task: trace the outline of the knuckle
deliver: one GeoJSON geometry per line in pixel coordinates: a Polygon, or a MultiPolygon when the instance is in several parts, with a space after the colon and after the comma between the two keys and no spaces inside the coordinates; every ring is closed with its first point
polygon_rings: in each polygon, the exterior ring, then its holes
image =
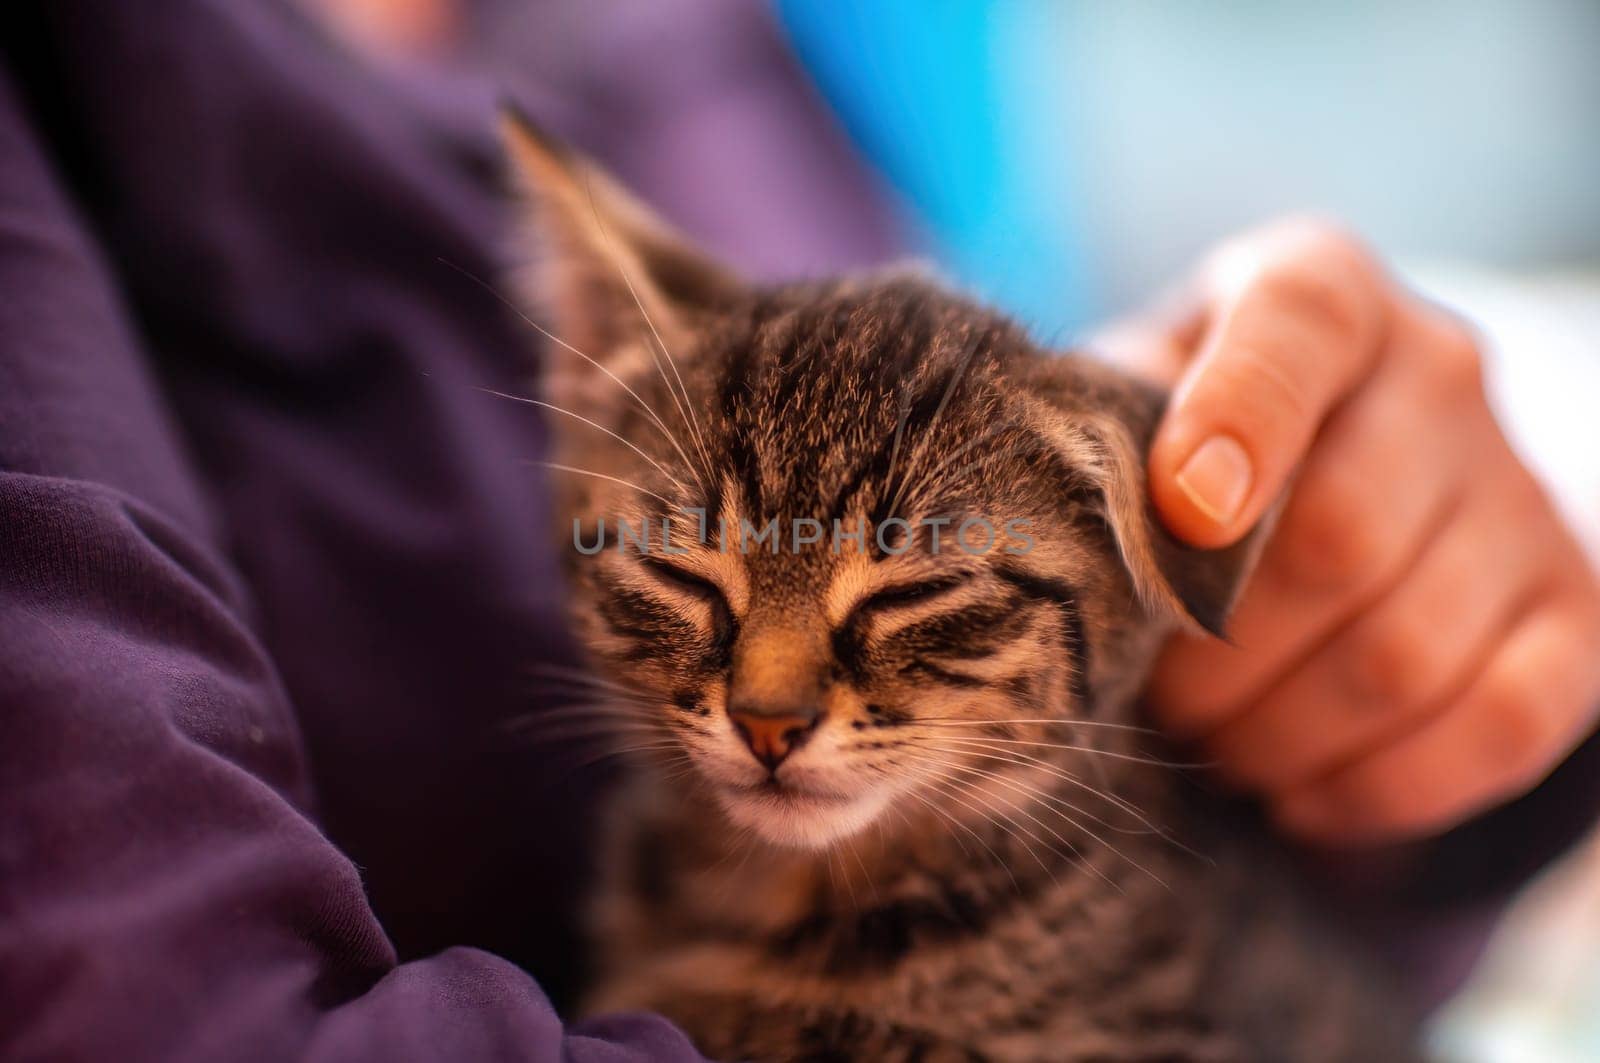
{"type": "Polygon", "coordinates": [[[1410,710],[1422,704],[1437,690],[1448,667],[1447,645],[1426,615],[1410,614],[1388,619],[1358,642],[1350,673],[1358,696],[1382,706],[1410,710]]]}
{"type": "Polygon", "coordinates": [[[1364,243],[1345,225],[1329,217],[1312,213],[1291,215],[1282,223],[1301,245],[1330,257],[1338,257],[1365,268],[1370,263],[1370,255],[1364,243]]]}
{"type": "Polygon", "coordinates": [[[1316,410],[1308,385],[1264,352],[1252,348],[1225,366],[1220,364],[1215,371],[1222,391],[1235,399],[1241,410],[1247,411],[1253,428],[1268,439],[1289,439],[1304,431],[1314,422],[1316,410]]]}
{"type": "Polygon", "coordinates": [[[1280,575],[1292,585],[1308,588],[1352,588],[1365,585],[1387,566],[1395,549],[1388,526],[1382,514],[1371,512],[1370,493],[1347,477],[1322,481],[1295,495],[1274,546],[1280,575]]]}
{"type": "MultiPolygon", "coordinates": [[[[1516,467],[1516,473],[1502,490],[1503,520],[1517,527],[1528,529],[1539,528],[1546,532],[1553,528],[1560,529],[1562,519],[1557,515],[1550,497],[1541,482],[1524,468],[1516,467]]],[[[1544,539],[1547,544],[1551,543],[1551,539],[1544,539]]]]}
{"type": "Polygon", "coordinates": [[[1483,359],[1478,339],[1465,325],[1452,320],[1441,323],[1433,328],[1425,354],[1425,358],[1434,379],[1442,385],[1444,393],[1452,397],[1464,395],[1478,396],[1483,392],[1483,359]]]}
{"type": "Polygon", "coordinates": [[[1542,776],[1547,765],[1550,743],[1554,735],[1554,721],[1543,700],[1525,679],[1498,679],[1486,690],[1480,717],[1482,743],[1478,752],[1486,765],[1510,787],[1529,787],[1542,776]]]}
{"type": "Polygon", "coordinates": [[[1226,693],[1202,689],[1211,685],[1162,679],[1151,685],[1147,695],[1163,726],[1176,734],[1187,736],[1199,735],[1217,726],[1231,717],[1235,710],[1234,703],[1226,693]]]}
{"type": "Polygon", "coordinates": [[[1588,646],[1600,646],[1600,578],[1592,568],[1581,561],[1575,566],[1578,570],[1577,577],[1572,580],[1574,597],[1573,601],[1574,629],[1580,644],[1588,646]]]}
{"type": "Polygon", "coordinates": [[[1477,801],[1474,787],[1435,783],[1418,792],[1409,787],[1396,796],[1386,827],[1387,840],[1394,841],[1412,840],[1440,833],[1469,817],[1477,801]]]}
{"type": "Polygon", "coordinates": [[[1344,794],[1346,806],[1355,820],[1370,827],[1392,826],[1413,809],[1417,800],[1408,801],[1403,798],[1389,781],[1388,776],[1384,775],[1346,785],[1344,794]]]}
{"type": "Polygon", "coordinates": [[[1342,348],[1363,346],[1371,334],[1373,314],[1368,286],[1360,270],[1353,267],[1348,256],[1322,251],[1316,254],[1278,260],[1265,266],[1254,282],[1257,293],[1300,327],[1342,348]]]}

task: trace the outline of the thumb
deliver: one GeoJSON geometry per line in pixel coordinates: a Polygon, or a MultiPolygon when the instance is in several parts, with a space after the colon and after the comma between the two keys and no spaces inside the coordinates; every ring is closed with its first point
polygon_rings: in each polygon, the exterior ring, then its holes
{"type": "Polygon", "coordinates": [[[1281,492],[1330,411],[1369,374],[1377,354],[1382,311],[1382,283],[1375,265],[1351,240],[1322,228],[1303,224],[1279,227],[1219,255],[1216,284],[1197,354],[1180,379],[1149,453],[1150,493],[1162,520],[1177,537],[1199,548],[1217,548],[1235,543],[1254,525],[1281,492]]]}

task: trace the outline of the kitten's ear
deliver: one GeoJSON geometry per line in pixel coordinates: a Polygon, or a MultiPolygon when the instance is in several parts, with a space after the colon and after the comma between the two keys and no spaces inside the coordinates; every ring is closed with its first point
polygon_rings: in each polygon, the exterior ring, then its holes
{"type": "Polygon", "coordinates": [[[1047,430],[1068,464],[1086,478],[1101,500],[1104,515],[1137,593],[1146,606],[1197,626],[1219,637],[1226,637],[1225,623],[1245,582],[1252,571],[1277,515],[1276,507],[1238,543],[1222,549],[1204,550],[1180,542],[1165,529],[1148,495],[1144,461],[1168,397],[1156,387],[1084,356],[1067,356],[1045,370],[1044,393],[1064,416],[1047,430]]]}
{"type": "Polygon", "coordinates": [[[502,106],[500,128],[511,171],[527,209],[533,263],[518,280],[518,295],[535,310],[535,318],[559,339],[609,367],[628,352],[647,353],[652,329],[675,355],[687,350],[698,318],[725,305],[743,289],[735,275],[700,254],[591,161],[549,137],[518,110],[502,106]]]}

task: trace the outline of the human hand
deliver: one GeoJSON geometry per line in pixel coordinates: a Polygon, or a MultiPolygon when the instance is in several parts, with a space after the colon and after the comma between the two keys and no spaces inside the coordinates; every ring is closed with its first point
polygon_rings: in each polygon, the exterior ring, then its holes
{"type": "Polygon", "coordinates": [[[1458,320],[1399,287],[1361,245],[1325,224],[1296,219],[1230,241],[1209,259],[1188,297],[1108,334],[1107,346],[1178,386],[1149,454],[1150,493],[1174,535],[1199,547],[1217,547],[1240,539],[1294,478],[1278,527],[1229,625],[1232,644],[1181,634],[1163,653],[1150,688],[1151,707],[1172,732],[1197,739],[1227,778],[1260,794],[1283,828],[1310,841],[1343,842],[1400,840],[1442,830],[1536,785],[1591,729],[1600,706],[1600,587],[1581,549],[1503,436],[1486,402],[1474,337],[1458,320]]]}

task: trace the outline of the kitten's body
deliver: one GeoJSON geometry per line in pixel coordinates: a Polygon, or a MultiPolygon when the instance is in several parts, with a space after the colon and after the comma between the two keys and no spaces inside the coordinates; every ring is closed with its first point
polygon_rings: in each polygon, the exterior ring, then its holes
{"type": "MultiPolygon", "coordinates": [[[[655,780],[638,779],[618,811],[618,836],[597,926],[607,973],[590,1003],[598,1011],[649,1009],[676,1019],[711,1058],[762,1060],[916,1060],[1117,1061],[1396,1062],[1411,1059],[1408,1028],[1375,981],[1297,907],[1268,847],[1235,832],[1240,822],[1184,784],[1142,767],[1112,774],[1109,790],[1194,846],[1204,860],[1152,835],[1101,833],[1098,841],[1038,812],[1049,832],[1012,811],[1016,832],[973,821],[974,835],[953,830],[930,812],[882,839],[870,832],[828,858],[748,848],[756,842],[711,827],[718,812],[655,780]]],[[[1135,825],[1124,809],[1060,782],[1053,796],[1110,822],[1135,825]]]]}
{"type": "Polygon", "coordinates": [[[512,137],[543,223],[545,270],[534,289],[574,358],[545,378],[561,419],[562,534],[604,549],[569,549],[575,620],[617,701],[607,716],[639,760],[612,832],[610,874],[596,913],[603,972],[594,1007],[655,1009],[678,1021],[707,1053],[722,1059],[1260,1060],[1397,1062],[1411,1057],[1405,1023],[1297,906],[1267,844],[1172,767],[1138,719],[1134,696],[1163,637],[1181,618],[1217,628],[1252,552],[1195,553],[1166,538],[1147,510],[1140,459],[1162,405],[1155,392],[1086,359],[1049,357],[1001,318],[919,281],[893,278],[754,290],[677,245],[604,179],[525,131],[512,137]],[[930,542],[928,520],[1027,526],[978,553],[930,542]],[[906,539],[788,541],[796,520],[874,529],[900,517],[919,528],[906,539]],[[732,547],[714,533],[689,543],[648,523],[686,508],[735,528],[732,547]],[[747,548],[738,529],[780,519],[783,549],[747,548]],[[656,530],[629,552],[620,520],[656,530]]]}

